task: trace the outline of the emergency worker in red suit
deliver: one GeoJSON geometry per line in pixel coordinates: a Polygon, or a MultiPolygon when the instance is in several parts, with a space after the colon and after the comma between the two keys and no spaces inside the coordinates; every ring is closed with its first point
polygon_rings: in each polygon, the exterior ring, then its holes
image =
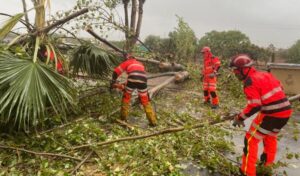
{"type": "MultiPolygon", "coordinates": [[[[56,70],[61,74],[63,74],[63,66],[62,61],[61,59],[57,57],[56,66],[56,70]]],[[[49,57],[50,61],[55,63],[55,59],[54,52],[52,51],[49,52],[49,57]]],[[[47,57],[48,57],[48,54],[47,49],[44,53],[44,56],[47,57]]]]}
{"type": "Polygon", "coordinates": [[[139,98],[142,105],[143,105],[146,115],[147,118],[151,126],[155,126],[157,123],[156,115],[152,107],[148,94],[147,83],[147,79],[144,65],[140,62],[138,61],[132,56],[128,54],[127,56],[126,54],[126,60],[121,63],[120,65],[115,68],[112,76],[111,87],[112,88],[114,84],[115,84],[118,77],[124,72],[126,72],[128,76],[127,81],[123,95],[121,109],[121,119],[125,121],[127,120],[129,111],[131,95],[134,90],[137,89],[139,98]]]}
{"type": "Polygon", "coordinates": [[[219,99],[216,93],[217,83],[217,74],[220,67],[221,63],[218,57],[213,56],[209,47],[206,46],[202,48],[201,52],[203,56],[203,65],[202,76],[203,84],[204,100],[204,104],[208,104],[209,106],[211,103],[211,107],[214,109],[218,108],[219,103],[219,99]],[[212,102],[211,100],[212,98],[212,102]]]}
{"type": "Polygon", "coordinates": [[[263,141],[264,149],[260,157],[260,163],[270,167],[274,162],[277,150],[277,136],[281,129],[287,123],[292,112],[290,103],[284,92],[280,82],[270,73],[256,70],[253,66],[253,60],[247,55],[241,54],[232,58],[230,65],[236,77],[244,83],[244,90],[247,100],[247,104],[240,114],[235,117],[233,124],[235,126],[244,126],[244,120],[257,113],[249,129],[246,133],[244,140],[244,147],[242,159],[242,163],[240,170],[243,175],[252,176],[256,176],[256,166],[258,150],[258,145],[260,141],[263,141]]]}

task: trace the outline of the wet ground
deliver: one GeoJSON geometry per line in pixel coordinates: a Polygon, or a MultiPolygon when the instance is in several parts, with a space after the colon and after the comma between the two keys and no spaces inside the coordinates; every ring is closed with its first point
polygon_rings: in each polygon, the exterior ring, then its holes
{"type": "MultiPolygon", "coordinates": [[[[288,176],[300,176],[300,160],[293,158],[289,160],[285,158],[288,153],[300,153],[300,141],[295,139],[299,138],[300,128],[299,124],[300,122],[300,112],[294,112],[292,119],[284,128],[280,133],[279,137],[278,146],[278,150],[276,158],[276,161],[287,162],[289,166],[279,169],[275,172],[281,173],[285,172],[288,176]]],[[[244,136],[245,132],[249,127],[251,122],[255,116],[245,121],[245,127],[240,129],[235,128],[231,127],[231,122],[224,123],[225,128],[232,128],[233,132],[233,138],[231,139],[235,145],[235,154],[227,157],[232,160],[236,161],[237,157],[241,157],[244,145],[244,136]]],[[[181,163],[181,165],[183,174],[191,176],[219,176],[219,174],[213,174],[208,172],[208,170],[199,168],[197,164],[190,161],[185,161],[181,163]]],[[[148,81],[149,88],[153,87],[158,84],[163,82],[165,80],[169,77],[161,77],[159,78],[152,79],[148,81]]],[[[174,94],[178,91],[175,84],[171,84],[166,87],[169,88],[174,88],[174,94]]],[[[263,150],[263,145],[261,141],[259,148],[258,158],[263,150]]],[[[194,116],[192,111],[190,111],[194,117],[201,117],[201,112],[197,112],[194,116]]],[[[278,176],[283,174],[275,174],[278,176]]]]}
{"type": "MultiPolygon", "coordinates": [[[[300,141],[295,139],[299,137],[299,132],[300,128],[299,124],[300,120],[300,112],[297,112],[293,114],[292,118],[288,124],[283,128],[279,134],[278,147],[277,152],[276,161],[279,161],[288,163],[288,167],[286,167],[278,169],[279,173],[284,171],[286,172],[288,176],[299,176],[300,174],[300,160],[294,158],[289,160],[285,158],[288,153],[300,153],[300,141]],[[292,122],[294,121],[295,123],[292,122]]],[[[243,131],[236,131],[234,136],[233,137],[232,141],[234,142],[235,146],[235,150],[237,154],[242,155],[242,151],[244,146],[244,143],[243,145],[245,131],[249,128],[251,122],[255,116],[254,116],[244,122],[246,126],[241,130],[243,131]]],[[[261,141],[259,148],[259,150],[258,157],[259,157],[263,150],[263,145],[261,141]]],[[[234,159],[239,155],[234,155],[229,158],[234,159]]]]}

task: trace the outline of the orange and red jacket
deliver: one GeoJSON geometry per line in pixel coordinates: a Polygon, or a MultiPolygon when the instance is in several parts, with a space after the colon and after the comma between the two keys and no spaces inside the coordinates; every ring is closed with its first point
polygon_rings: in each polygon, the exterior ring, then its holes
{"type": "Polygon", "coordinates": [[[125,71],[126,72],[128,76],[127,81],[135,82],[146,83],[147,81],[144,65],[140,62],[133,58],[130,58],[123,62],[117,67],[114,69],[114,73],[116,73],[117,77],[122,73],[125,71]]]}
{"type": "Polygon", "coordinates": [[[291,106],[284,92],[280,82],[270,73],[258,71],[254,68],[252,66],[244,82],[244,92],[246,96],[247,100],[247,105],[239,115],[240,120],[244,120],[259,111],[264,114],[277,118],[288,118],[291,112],[291,106]]]}
{"type": "Polygon", "coordinates": [[[212,54],[208,54],[204,59],[204,64],[203,68],[202,73],[204,76],[208,76],[214,74],[216,74],[220,67],[221,63],[218,57],[214,57],[212,54]]]}
{"type": "MultiPolygon", "coordinates": [[[[57,59],[57,61],[56,68],[58,72],[62,72],[63,70],[62,61],[59,59],[57,59]]],[[[50,51],[50,57],[49,55],[50,61],[54,61],[55,59],[54,52],[52,51],[50,51]]],[[[47,58],[48,55],[48,53],[46,50],[44,54],[47,58]]]]}

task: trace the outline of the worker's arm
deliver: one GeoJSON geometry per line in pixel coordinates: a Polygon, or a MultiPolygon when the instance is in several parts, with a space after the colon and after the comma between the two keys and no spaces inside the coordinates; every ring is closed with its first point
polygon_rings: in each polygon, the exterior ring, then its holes
{"type": "Polygon", "coordinates": [[[258,88],[252,83],[251,79],[247,79],[245,82],[244,88],[244,92],[246,96],[247,100],[247,104],[246,106],[239,115],[238,114],[240,120],[244,120],[250,117],[256,113],[260,111],[262,104],[261,100],[261,96],[260,96],[258,88]]]}

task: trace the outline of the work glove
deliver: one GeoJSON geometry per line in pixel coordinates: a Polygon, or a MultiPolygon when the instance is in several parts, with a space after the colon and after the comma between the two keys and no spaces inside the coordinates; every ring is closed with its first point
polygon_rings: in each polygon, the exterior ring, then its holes
{"type": "Polygon", "coordinates": [[[209,73],[209,78],[213,78],[217,75],[215,73],[211,73],[210,75],[209,73]]]}
{"type": "Polygon", "coordinates": [[[233,120],[232,126],[233,124],[234,127],[238,126],[236,127],[242,127],[240,126],[245,127],[245,125],[243,119],[238,115],[236,115],[233,120]]]}

